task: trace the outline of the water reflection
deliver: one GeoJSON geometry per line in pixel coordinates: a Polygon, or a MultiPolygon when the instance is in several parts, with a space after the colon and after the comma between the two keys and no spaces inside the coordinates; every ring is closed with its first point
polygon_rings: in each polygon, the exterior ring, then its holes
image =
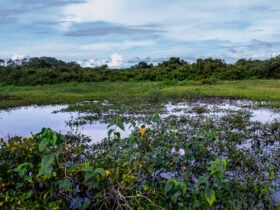
{"type": "MultiPolygon", "coordinates": [[[[69,131],[76,131],[87,136],[91,137],[93,143],[99,142],[107,136],[107,124],[96,122],[89,124],[87,124],[73,128],[69,127],[66,122],[77,119],[83,116],[83,114],[76,112],[58,112],[62,109],[66,108],[67,105],[52,105],[48,106],[36,106],[22,107],[7,111],[0,111],[0,137],[6,138],[10,136],[29,136],[33,133],[39,132],[43,127],[47,127],[65,134],[69,131]]],[[[280,121],[280,113],[273,112],[273,110],[260,108],[252,109],[249,101],[235,101],[235,103],[224,100],[223,102],[218,104],[198,102],[194,103],[189,103],[185,102],[173,104],[169,103],[165,106],[167,113],[160,115],[164,118],[170,115],[183,116],[181,115],[193,116],[201,114],[211,117],[220,117],[224,116],[229,112],[242,110],[251,113],[250,121],[258,121],[262,123],[270,123],[274,120],[280,121]],[[199,110],[202,113],[198,113],[199,110]],[[199,108],[194,109],[195,107],[199,108]]],[[[127,137],[130,132],[128,128],[126,131],[121,133],[122,137],[127,137]]]]}
{"type": "MultiPolygon", "coordinates": [[[[10,136],[31,136],[31,133],[36,133],[40,131],[43,127],[47,127],[62,133],[63,135],[69,131],[76,131],[80,133],[91,137],[93,144],[100,141],[107,136],[107,124],[104,124],[96,122],[92,124],[88,124],[74,128],[69,127],[66,122],[68,122],[80,116],[82,114],[75,112],[60,112],[58,111],[68,106],[62,105],[56,105],[54,106],[36,106],[22,107],[18,108],[8,111],[0,111],[0,137],[6,138],[10,136]]],[[[126,131],[126,133],[122,133],[122,136],[128,135],[126,131]]]]}
{"type": "Polygon", "coordinates": [[[191,103],[183,102],[175,104],[170,103],[166,104],[165,109],[166,107],[167,113],[162,116],[166,117],[172,114],[178,116],[189,116],[194,117],[199,115],[203,115],[207,117],[216,117],[220,118],[227,115],[230,112],[238,112],[242,111],[246,113],[250,113],[251,117],[250,116],[250,121],[257,121],[264,124],[266,123],[270,123],[274,121],[280,121],[280,113],[270,109],[262,108],[258,108],[254,107],[253,102],[247,101],[248,100],[241,101],[243,100],[239,100],[233,101],[225,100],[221,103],[204,103],[199,102],[191,103]]]}

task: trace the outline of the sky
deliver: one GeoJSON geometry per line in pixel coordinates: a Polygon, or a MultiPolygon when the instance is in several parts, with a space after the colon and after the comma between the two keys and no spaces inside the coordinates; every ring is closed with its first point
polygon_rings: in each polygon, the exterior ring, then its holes
{"type": "Polygon", "coordinates": [[[67,61],[81,61],[86,60],[101,64],[107,63],[112,67],[128,66],[142,61],[158,63],[171,57],[179,57],[187,61],[192,62],[199,58],[219,58],[231,63],[241,58],[252,59],[266,59],[280,55],[280,0],[0,0],[0,58],[19,57],[25,55],[32,57],[50,56],[67,61]]]}

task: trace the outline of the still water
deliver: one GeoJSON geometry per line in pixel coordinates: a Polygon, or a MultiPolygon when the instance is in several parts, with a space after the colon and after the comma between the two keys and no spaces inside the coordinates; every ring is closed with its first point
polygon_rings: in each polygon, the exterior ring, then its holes
{"type": "MultiPolygon", "coordinates": [[[[87,136],[91,137],[93,143],[99,142],[107,136],[107,128],[108,124],[97,122],[87,124],[72,128],[66,124],[68,122],[84,115],[78,112],[58,112],[62,109],[67,107],[67,105],[50,105],[48,106],[34,106],[22,107],[6,111],[0,111],[0,137],[5,138],[16,135],[21,136],[31,136],[32,133],[37,133],[44,127],[53,129],[64,134],[70,131],[74,132],[76,131],[87,136]]],[[[270,109],[258,108],[253,109],[248,107],[244,108],[244,105],[248,105],[248,101],[244,102],[237,101],[235,104],[230,104],[226,101],[218,104],[200,103],[181,103],[173,104],[169,103],[165,105],[166,113],[161,115],[161,117],[166,117],[174,114],[178,116],[187,115],[197,115],[192,111],[193,108],[198,106],[203,107],[208,111],[203,114],[211,117],[218,116],[220,117],[231,111],[245,110],[251,113],[250,121],[258,121],[262,123],[270,123],[275,120],[280,121],[280,112],[277,113],[270,109]]],[[[125,132],[121,132],[121,136],[124,137],[128,136],[130,132],[127,128],[125,132]]]]}
{"type": "Polygon", "coordinates": [[[79,133],[92,137],[92,142],[96,142],[100,141],[107,136],[107,124],[103,124],[97,122],[93,124],[88,124],[74,128],[67,126],[67,122],[80,116],[80,114],[76,112],[57,112],[67,106],[57,105],[55,106],[36,106],[22,107],[18,108],[8,111],[0,111],[0,137],[6,138],[10,136],[31,136],[32,133],[38,133],[44,127],[53,129],[64,134],[70,131],[75,132],[76,128],[79,133]]]}

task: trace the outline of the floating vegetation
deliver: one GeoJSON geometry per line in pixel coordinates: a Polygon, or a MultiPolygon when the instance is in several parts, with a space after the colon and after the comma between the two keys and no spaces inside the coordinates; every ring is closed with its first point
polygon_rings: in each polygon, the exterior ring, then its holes
{"type": "Polygon", "coordinates": [[[50,209],[55,208],[85,209],[108,208],[125,208],[134,209],[140,207],[147,209],[179,209],[184,208],[207,209],[278,209],[280,205],[280,152],[280,122],[279,111],[259,108],[257,103],[249,101],[205,98],[195,101],[167,102],[156,104],[152,108],[148,102],[128,101],[122,104],[111,101],[89,101],[67,107],[63,107],[65,111],[79,111],[79,115],[71,121],[79,124],[79,120],[108,122],[109,127],[105,126],[108,132],[100,143],[91,144],[91,139],[78,134],[72,134],[62,135],[50,129],[45,129],[29,138],[11,137],[0,142],[0,176],[1,180],[0,205],[9,208],[32,208],[38,206],[43,206],[50,209]],[[129,131],[126,136],[122,135],[123,130],[129,131]],[[261,116],[267,116],[263,121],[261,116]],[[158,114],[152,113],[158,110],[158,114]]]}

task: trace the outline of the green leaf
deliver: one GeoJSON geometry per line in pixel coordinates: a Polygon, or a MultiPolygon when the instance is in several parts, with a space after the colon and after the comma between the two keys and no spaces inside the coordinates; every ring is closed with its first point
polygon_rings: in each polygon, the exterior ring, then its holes
{"type": "Polygon", "coordinates": [[[211,175],[217,174],[221,174],[224,172],[219,168],[214,168],[213,170],[212,168],[211,175]]]}
{"type": "Polygon", "coordinates": [[[153,121],[159,123],[161,118],[160,119],[160,115],[157,113],[156,112],[153,116],[153,121]]]}
{"type": "Polygon", "coordinates": [[[40,167],[38,176],[44,175],[48,175],[50,176],[53,170],[52,167],[53,163],[54,165],[55,156],[53,155],[46,155],[44,156],[43,157],[41,163],[41,167],[40,167]]]}
{"type": "Polygon", "coordinates": [[[204,192],[204,196],[210,207],[213,205],[216,200],[215,191],[211,189],[209,190],[210,189],[206,189],[204,192]]]}
{"type": "Polygon", "coordinates": [[[81,169],[81,171],[88,172],[89,172],[93,171],[93,167],[91,166],[85,166],[85,167],[81,169]]]}
{"type": "Polygon", "coordinates": [[[173,189],[174,185],[175,187],[174,179],[169,179],[166,184],[165,187],[165,194],[166,194],[173,189]]]}
{"type": "Polygon", "coordinates": [[[52,138],[53,142],[53,146],[58,147],[62,142],[62,137],[59,133],[52,131],[52,135],[53,133],[52,138]]]}
{"type": "Polygon", "coordinates": [[[181,190],[183,194],[186,194],[187,188],[186,184],[183,182],[180,183],[181,187],[181,190]]]}
{"type": "Polygon", "coordinates": [[[18,189],[24,186],[24,183],[17,183],[16,185],[16,189],[18,189]]]}
{"type": "Polygon", "coordinates": [[[124,131],[125,129],[124,123],[122,119],[118,118],[116,121],[116,123],[117,127],[124,131]]]}
{"type": "Polygon", "coordinates": [[[32,167],[32,164],[28,162],[24,163],[23,163],[17,166],[18,167],[13,170],[16,172],[18,172],[21,177],[25,176],[27,171],[29,170],[27,169],[32,167]]]}
{"type": "Polygon", "coordinates": [[[86,173],[85,176],[85,180],[88,180],[92,178],[93,177],[93,173],[86,173]]]}
{"type": "Polygon", "coordinates": [[[57,147],[62,143],[62,136],[58,133],[54,131],[49,128],[43,128],[39,134],[41,140],[39,146],[39,151],[43,151],[46,150],[48,145],[50,144],[56,148],[57,147]]]}
{"type": "Polygon", "coordinates": [[[209,178],[210,177],[208,173],[205,173],[205,174],[199,177],[198,180],[197,184],[198,186],[202,184],[207,183],[209,178]]]}
{"type": "Polygon", "coordinates": [[[116,139],[120,139],[121,135],[120,136],[120,132],[114,132],[114,135],[116,139]]]}
{"type": "Polygon", "coordinates": [[[108,137],[109,135],[109,138],[115,129],[109,129],[107,133],[108,137]]]}
{"type": "Polygon", "coordinates": [[[171,196],[177,200],[182,194],[180,191],[177,191],[171,196]]]}
{"type": "Polygon", "coordinates": [[[102,176],[105,176],[106,173],[104,169],[102,168],[97,168],[94,170],[94,174],[98,174],[102,176]]]}
{"type": "Polygon", "coordinates": [[[71,183],[68,179],[64,179],[59,181],[58,182],[59,188],[63,190],[65,192],[69,191],[71,187],[71,183]]]}
{"type": "Polygon", "coordinates": [[[227,163],[225,159],[222,159],[221,161],[223,164],[224,168],[228,167],[227,166],[227,163]]]}
{"type": "Polygon", "coordinates": [[[39,146],[39,150],[40,152],[45,151],[49,143],[49,139],[47,138],[43,138],[40,143],[39,146]]]}
{"type": "Polygon", "coordinates": [[[32,194],[32,193],[31,189],[30,191],[28,191],[24,193],[23,192],[25,199],[27,199],[31,198],[32,194]]]}
{"type": "Polygon", "coordinates": [[[89,209],[90,205],[91,205],[91,201],[90,200],[86,200],[83,204],[82,206],[82,210],[89,209]]]}

